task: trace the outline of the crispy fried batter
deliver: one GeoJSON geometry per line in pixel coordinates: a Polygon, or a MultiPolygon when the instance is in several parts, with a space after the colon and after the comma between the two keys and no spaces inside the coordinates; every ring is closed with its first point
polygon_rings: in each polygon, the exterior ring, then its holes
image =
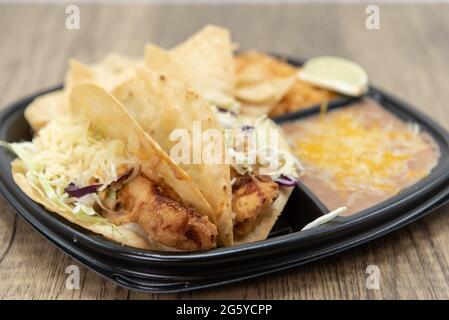
{"type": "Polygon", "coordinates": [[[133,222],[138,223],[148,236],[152,240],[166,246],[182,250],[187,250],[191,251],[212,249],[216,246],[216,241],[217,231],[216,226],[209,221],[208,217],[199,215],[196,211],[170,198],[170,193],[166,192],[147,178],[141,174],[126,184],[118,193],[118,198],[121,205],[120,214],[106,214],[107,218],[116,224],[121,224],[133,222]]]}
{"type": "Polygon", "coordinates": [[[261,175],[254,175],[246,174],[235,178],[236,180],[233,186],[233,194],[232,205],[234,213],[236,214],[234,232],[237,235],[242,235],[248,233],[254,226],[257,222],[258,216],[269,206],[274,202],[279,195],[279,187],[270,177],[261,175]]]}
{"type": "Polygon", "coordinates": [[[331,101],[339,96],[336,93],[326,89],[317,87],[303,81],[299,79],[296,79],[295,82],[288,92],[285,94],[281,101],[278,102],[271,111],[269,115],[272,117],[299,110],[308,108],[312,106],[317,105],[331,101]]]}

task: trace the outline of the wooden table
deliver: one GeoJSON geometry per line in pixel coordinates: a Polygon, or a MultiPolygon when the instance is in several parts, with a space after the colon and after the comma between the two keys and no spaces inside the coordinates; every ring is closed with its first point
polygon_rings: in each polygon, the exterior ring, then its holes
{"type": "MultiPolygon", "coordinates": [[[[365,5],[304,5],[196,5],[113,5],[81,5],[81,30],[66,30],[65,25],[65,5],[0,5],[0,105],[4,106],[21,97],[61,82],[70,56],[92,63],[111,51],[140,56],[144,44],[149,41],[168,47],[177,43],[207,23],[213,23],[230,28],[241,48],[254,48],[305,57],[328,54],[352,59],[365,67],[374,83],[409,101],[449,129],[449,118],[447,100],[449,81],[449,5],[380,5],[381,30],[369,31],[365,26],[365,5]]],[[[113,299],[254,298],[293,299],[449,298],[449,206],[445,206],[422,219],[387,236],[342,254],[300,267],[230,286],[190,293],[171,295],[144,294],[123,289],[81,266],[81,290],[66,290],[66,267],[71,264],[79,264],[57,249],[19,218],[1,198],[0,206],[0,299],[113,299]],[[366,289],[366,267],[372,264],[378,266],[381,273],[380,290],[366,289]]]]}

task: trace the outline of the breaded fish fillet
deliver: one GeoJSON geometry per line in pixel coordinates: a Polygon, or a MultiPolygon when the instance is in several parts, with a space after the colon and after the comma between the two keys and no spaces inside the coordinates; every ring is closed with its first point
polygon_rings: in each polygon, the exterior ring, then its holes
{"type": "Polygon", "coordinates": [[[144,175],[141,174],[125,184],[117,193],[118,203],[117,214],[111,213],[105,213],[106,217],[116,224],[137,223],[151,240],[168,247],[183,250],[194,251],[211,249],[216,247],[217,228],[214,224],[210,222],[207,216],[202,216],[193,209],[170,197],[171,193],[165,191],[159,186],[154,183],[144,175]]]}

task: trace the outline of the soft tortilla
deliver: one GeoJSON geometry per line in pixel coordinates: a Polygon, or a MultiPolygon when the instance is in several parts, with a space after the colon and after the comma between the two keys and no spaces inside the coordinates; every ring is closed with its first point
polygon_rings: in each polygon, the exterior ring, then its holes
{"type": "MultiPolygon", "coordinates": [[[[147,133],[158,142],[165,152],[170,153],[177,142],[170,139],[170,134],[176,129],[185,129],[191,133],[194,121],[198,121],[201,125],[201,132],[210,129],[215,129],[221,133],[221,129],[209,105],[199,95],[195,93],[184,83],[168,76],[158,74],[150,70],[140,69],[133,77],[116,88],[113,93],[116,98],[121,101],[127,110],[147,133]]],[[[224,164],[207,164],[202,161],[198,164],[192,164],[192,160],[185,164],[181,163],[178,165],[187,172],[212,207],[219,232],[218,238],[221,245],[226,246],[232,245],[232,232],[233,226],[232,219],[230,173],[229,166],[224,164]]],[[[195,150],[190,150],[192,157],[195,150]]],[[[222,151],[225,146],[221,145],[222,151]]],[[[202,149],[198,151],[202,153],[202,149]]]]}
{"type": "Polygon", "coordinates": [[[145,133],[137,123],[129,114],[121,103],[115,98],[103,89],[93,84],[83,83],[73,87],[70,97],[70,104],[74,114],[79,113],[86,117],[95,128],[104,134],[107,138],[121,140],[125,142],[129,151],[137,156],[140,160],[145,161],[145,167],[157,173],[164,181],[171,188],[186,202],[190,204],[197,209],[200,214],[206,215],[214,221],[211,208],[188,174],[174,163],[151,136],[145,133]]]}

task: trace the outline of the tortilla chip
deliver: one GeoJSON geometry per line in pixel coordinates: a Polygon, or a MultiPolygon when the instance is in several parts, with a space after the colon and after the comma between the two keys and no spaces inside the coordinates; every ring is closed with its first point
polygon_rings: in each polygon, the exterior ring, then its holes
{"type": "Polygon", "coordinates": [[[145,47],[145,65],[150,68],[156,71],[171,74],[188,83],[191,87],[208,101],[220,107],[232,109],[238,108],[238,104],[233,97],[234,93],[234,84],[233,47],[228,30],[217,26],[210,25],[205,27],[184,42],[169,51],[162,49],[150,44],[145,47]]]}
{"type": "Polygon", "coordinates": [[[298,70],[293,66],[279,59],[273,57],[265,53],[252,50],[244,53],[240,54],[234,58],[236,77],[236,84],[243,85],[257,83],[274,78],[280,78],[292,76],[296,76],[298,70]]]}
{"type": "Polygon", "coordinates": [[[94,76],[93,72],[89,66],[84,64],[79,61],[75,59],[69,59],[69,67],[67,73],[65,77],[65,89],[73,87],[75,84],[83,82],[92,81],[94,80],[94,76]]]}
{"type": "Polygon", "coordinates": [[[62,90],[58,90],[40,96],[33,100],[31,104],[26,107],[24,114],[25,118],[35,132],[39,131],[43,127],[52,119],[57,116],[64,114],[68,112],[68,104],[63,91],[62,90]]]}
{"type": "Polygon", "coordinates": [[[296,68],[284,62],[265,54],[254,51],[250,51],[235,57],[236,83],[236,96],[238,100],[242,102],[242,113],[247,115],[256,116],[268,113],[283,97],[293,85],[295,81],[297,72],[296,68]]]}
{"type": "Polygon", "coordinates": [[[116,86],[132,76],[137,66],[141,64],[140,60],[113,53],[111,53],[98,63],[91,65],[84,64],[74,59],[70,60],[69,70],[66,76],[66,89],[69,89],[78,83],[85,82],[91,82],[99,85],[109,91],[113,90],[116,86]]]}
{"type": "Polygon", "coordinates": [[[145,133],[132,117],[128,113],[122,104],[105,90],[93,84],[85,83],[76,85],[72,88],[70,98],[70,105],[73,110],[86,117],[94,128],[110,139],[117,139],[125,142],[129,151],[145,162],[143,166],[142,170],[148,169],[158,174],[164,181],[171,188],[188,204],[194,207],[201,214],[213,218],[211,207],[199,190],[194,184],[190,176],[173,162],[152,137],[145,133]]]}
{"type": "Polygon", "coordinates": [[[27,108],[25,112],[25,117],[35,132],[47,124],[50,120],[56,116],[67,114],[69,107],[68,108],[69,91],[75,84],[85,82],[91,82],[96,83],[108,90],[111,90],[120,83],[132,76],[136,66],[139,65],[139,60],[130,58],[116,54],[110,54],[98,63],[91,66],[86,65],[72,58],[69,63],[69,70],[66,75],[64,90],[60,90],[46,94],[36,98],[27,108]]]}
{"type": "MultiPolygon", "coordinates": [[[[201,130],[216,129],[221,133],[221,129],[209,105],[183,82],[165,75],[158,74],[150,70],[141,69],[136,72],[136,75],[119,86],[113,91],[114,96],[121,102],[142,128],[156,140],[165,152],[170,153],[178,142],[170,139],[171,132],[177,129],[187,129],[191,134],[193,122],[198,121],[201,125],[201,130]]],[[[216,221],[219,233],[218,238],[221,245],[232,245],[232,231],[233,227],[232,220],[230,176],[229,165],[221,164],[207,164],[202,161],[198,164],[192,164],[192,160],[185,164],[182,163],[178,165],[187,172],[211,206],[215,217],[212,221],[216,221]]],[[[193,158],[193,152],[203,152],[201,151],[190,150],[193,158]]]]}
{"type": "Polygon", "coordinates": [[[70,222],[80,226],[88,230],[121,244],[144,249],[157,249],[157,246],[151,246],[144,237],[139,234],[138,232],[131,230],[125,225],[117,226],[111,224],[106,221],[103,223],[93,223],[79,214],[74,214],[73,212],[56,207],[53,203],[43,196],[29,184],[26,176],[26,169],[20,159],[15,159],[12,163],[12,174],[15,182],[24,193],[34,201],[40,204],[50,211],[58,214],[70,222]]]}
{"type": "Polygon", "coordinates": [[[244,86],[238,89],[237,94],[238,98],[243,101],[249,102],[253,104],[272,105],[280,100],[291,87],[293,82],[291,77],[287,78],[275,79],[255,84],[252,84],[248,86],[244,86]]]}
{"type": "Polygon", "coordinates": [[[155,71],[175,77],[186,82],[189,81],[184,76],[180,70],[181,68],[179,64],[172,56],[168,51],[153,44],[146,44],[144,50],[144,58],[145,66],[155,71]]]}

